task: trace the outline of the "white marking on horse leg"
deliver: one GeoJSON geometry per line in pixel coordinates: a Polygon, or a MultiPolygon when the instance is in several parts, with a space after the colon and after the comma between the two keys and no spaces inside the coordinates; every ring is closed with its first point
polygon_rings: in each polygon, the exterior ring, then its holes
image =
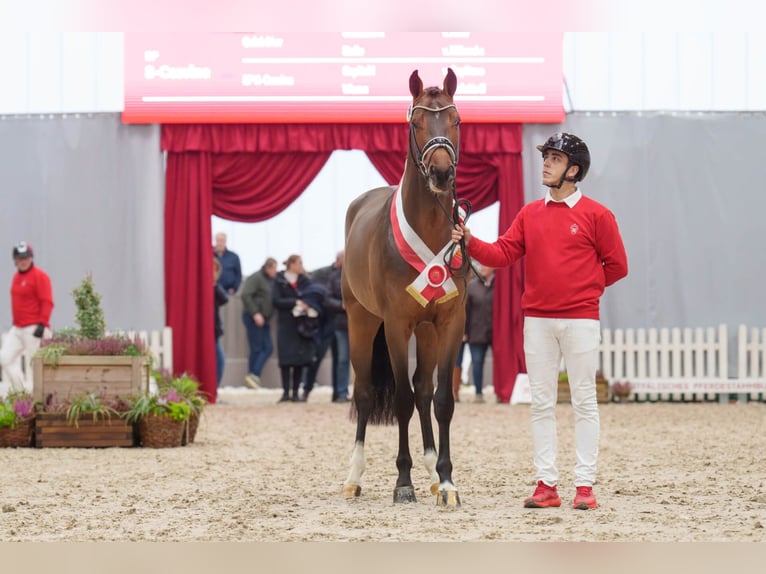
{"type": "Polygon", "coordinates": [[[437,454],[433,448],[428,448],[425,452],[423,459],[424,465],[426,470],[429,474],[430,480],[430,489],[432,494],[436,494],[439,483],[439,476],[436,470],[437,454]]]}
{"type": "Polygon", "coordinates": [[[349,473],[346,481],[346,485],[361,485],[361,477],[365,469],[364,442],[356,442],[351,456],[349,473]]]}

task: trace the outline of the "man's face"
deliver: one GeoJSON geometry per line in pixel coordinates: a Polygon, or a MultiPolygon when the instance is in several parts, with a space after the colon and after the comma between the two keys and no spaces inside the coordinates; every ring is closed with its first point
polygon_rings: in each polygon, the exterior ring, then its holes
{"type": "MultiPolygon", "coordinates": [[[[543,154],[543,166],[542,177],[544,185],[557,185],[566,171],[568,164],[568,156],[560,151],[548,149],[543,154]]],[[[574,172],[576,168],[571,169],[574,172]]]]}
{"type": "Polygon", "coordinates": [[[226,246],[227,238],[225,234],[221,233],[215,235],[215,251],[218,253],[222,253],[226,250],[226,246]]]}
{"type": "Polygon", "coordinates": [[[19,271],[24,272],[28,270],[31,267],[33,259],[30,257],[15,257],[14,260],[16,266],[19,271]]]}
{"type": "Polygon", "coordinates": [[[270,278],[274,278],[276,276],[277,272],[277,265],[275,262],[274,264],[268,265],[265,268],[265,272],[270,278]]]}

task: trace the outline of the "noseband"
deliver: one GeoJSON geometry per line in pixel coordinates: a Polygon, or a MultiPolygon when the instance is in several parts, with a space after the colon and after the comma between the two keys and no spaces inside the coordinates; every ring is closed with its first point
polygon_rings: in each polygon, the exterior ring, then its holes
{"type": "Polygon", "coordinates": [[[412,112],[416,109],[421,109],[430,112],[437,113],[452,108],[458,109],[453,103],[439,108],[431,108],[420,105],[410,106],[407,115],[407,119],[410,124],[410,148],[415,162],[424,178],[428,178],[428,166],[426,163],[433,152],[440,148],[444,148],[448,153],[453,164],[456,166],[458,162],[458,146],[453,145],[452,141],[448,138],[443,136],[437,136],[432,138],[425,143],[421,150],[418,146],[415,137],[414,129],[411,122],[412,112]]]}

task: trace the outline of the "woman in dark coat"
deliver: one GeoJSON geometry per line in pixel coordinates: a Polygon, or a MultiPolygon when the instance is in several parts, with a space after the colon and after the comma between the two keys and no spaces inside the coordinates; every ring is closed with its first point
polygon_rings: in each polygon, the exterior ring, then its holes
{"type": "Polygon", "coordinates": [[[278,363],[280,368],[283,393],[280,402],[291,400],[299,401],[299,389],[304,369],[311,363],[315,353],[314,335],[299,331],[299,323],[306,318],[316,314],[315,310],[307,303],[302,300],[300,294],[308,288],[311,282],[304,270],[300,255],[290,255],[284,263],[286,269],[277,273],[274,281],[272,295],[273,305],[277,312],[277,347],[278,363]],[[292,397],[289,395],[292,387],[292,397]]]}
{"type": "Polygon", "coordinates": [[[470,282],[467,288],[466,318],[465,329],[471,355],[472,365],[472,371],[476,392],[474,402],[484,403],[483,390],[483,374],[486,355],[492,343],[494,280],[494,268],[482,265],[479,270],[479,278],[470,282]]]}

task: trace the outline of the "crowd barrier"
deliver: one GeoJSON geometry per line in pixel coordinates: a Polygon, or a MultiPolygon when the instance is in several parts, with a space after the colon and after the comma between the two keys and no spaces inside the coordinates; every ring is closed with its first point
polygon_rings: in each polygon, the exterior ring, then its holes
{"type": "Polygon", "coordinates": [[[631,400],[674,400],[763,401],[766,393],[766,376],[764,361],[766,354],[766,329],[751,329],[741,324],[737,337],[737,365],[735,374],[729,372],[728,330],[725,324],[715,328],[667,328],[603,330],[600,352],[600,364],[603,375],[611,383],[629,383],[631,400]]]}

